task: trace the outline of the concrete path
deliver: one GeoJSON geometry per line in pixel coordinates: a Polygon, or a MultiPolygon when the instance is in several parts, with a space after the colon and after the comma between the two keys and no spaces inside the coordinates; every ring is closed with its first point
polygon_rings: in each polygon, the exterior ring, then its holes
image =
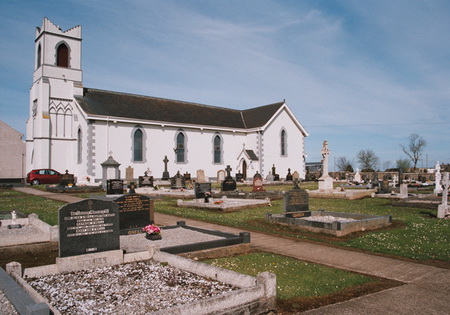
{"type": "MultiPolygon", "coordinates": [[[[399,281],[405,283],[404,285],[354,299],[305,312],[307,314],[442,314],[450,314],[450,270],[389,258],[297,240],[285,239],[251,231],[251,246],[267,251],[272,252],[302,260],[321,264],[341,269],[364,274],[399,281]]],[[[234,233],[244,232],[243,230],[159,213],[155,213],[155,220],[158,225],[174,225],[178,221],[185,221],[189,225],[214,230],[219,230],[234,233]]],[[[69,202],[75,202],[83,199],[68,195],[42,192],[26,187],[24,188],[15,188],[16,190],[49,198],[69,202]]]]}

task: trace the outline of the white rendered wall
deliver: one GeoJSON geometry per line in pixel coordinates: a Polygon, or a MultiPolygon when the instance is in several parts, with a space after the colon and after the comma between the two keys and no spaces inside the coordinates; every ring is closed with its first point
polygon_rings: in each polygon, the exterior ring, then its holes
{"type": "Polygon", "coordinates": [[[267,128],[264,132],[264,136],[263,145],[264,149],[263,158],[263,165],[264,171],[263,176],[267,176],[271,170],[274,164],[276,168],[276,173],[280,175],[280,178],[285,178],[289,167],[291,170],[291,174],[295,171],[299,172],[300,177],[304,179],[304,161],[303,157],[304,151],[304,137],[302,132],[296,125],[288,114],[286,110],[282,110],[267,128]],[[281,154],[281,131],[284,129],[286,133],[286,153],[283,157],[281,154]]]}

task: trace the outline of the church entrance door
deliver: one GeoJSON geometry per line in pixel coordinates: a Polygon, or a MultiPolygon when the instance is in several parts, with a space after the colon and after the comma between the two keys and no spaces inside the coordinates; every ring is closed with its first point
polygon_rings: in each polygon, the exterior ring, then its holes
{"type": "Polygon", "coordinates": [[[248,179],[247,178],[247,164],[245,160],[243,160],[242,163],[242,172],[244,180],[248,179]]]}

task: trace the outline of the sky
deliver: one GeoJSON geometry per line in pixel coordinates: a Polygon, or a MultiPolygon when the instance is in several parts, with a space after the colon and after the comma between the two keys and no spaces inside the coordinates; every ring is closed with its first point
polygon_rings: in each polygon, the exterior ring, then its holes
{"type": "Polygon", "coordinates": [[[335,170],[335,160],[343,156],[358,166],[356,155],[361,150],[372,150],[379,158],[379,168],[394,167],[397,160],[407,158],[400,145],[407,145],[409,136],[414,133],[420,135],[427,143],[418,167],[433,167],[437,161],[450,164],[450,1],[446,0],[223,0],[126,0],[44,0],[5,0],[0,2],[0,119],[23,134],[29,114],[29,95],[34,67],[34,50],[35,28],[41,26],[44,16],[65,30],[82,25],[82,57],[83,85],[87,87],[180,100],[236,109],[247,109],[285,100],[290,109],[309,134],[305,141],[307,162],[320,162],[322,142],[327,139],[330,152],[330,171],[335,170]]]}

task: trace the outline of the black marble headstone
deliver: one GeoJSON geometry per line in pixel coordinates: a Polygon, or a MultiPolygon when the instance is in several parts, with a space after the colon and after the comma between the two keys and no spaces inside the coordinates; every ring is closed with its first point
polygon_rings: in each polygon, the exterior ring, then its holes
{"type": "Polygon", "coordinates": [[[119,206],[112,201],[107,201],[92,199],[87,199],[78,202],[65,205],[60,208],[58,213],[59,221],[59,257],[66,257],[86,254],[114,250],[120,249],[119,228],[119,206]]]}
{"type": "Polygon", "coordinates": [[[69,174],[67,169],[65,172],[61,177],[60,185],[63,186],[67,186],[75,184],[74,175],[75,174],[69,174]]]}
{"type": "Polygon", "coordinates": [[[286,181],[292,181],[293,179],[293,177],[291,173],[291,169],[289,167],[288,172],[288,174],[286,176],[286,181]]]}
{"type": "Polygon", "coordinates": [[[126,235],[143,233],[142,228],[150,224],[154,224],[154,201],[149,198],[149,197],[137,194],[128,194],[115,199],[114,201],[119,207],[119,219],[120,235],[126,235]]]}
{"type": "Polygon", "coordinates": [[[309,196],[307,192],[299,187],[297,184],[294,188],[286,192],[284,198],[284,212],[288,212],[305,211],[309,210],[309,196]]]}
{"type": "Polygon", "coordinates": [[[236,178],[236,181],[239,182],[244,182],[244,178],[243,174],[239,171],[239,172],[235,174],[236,178]]]}
{"type": "Polygon", "coordinates": [[[205,198],[205,194],[208,192],[211,193],[211,183],[200,183],[196,182],[194,188],[195,194],[195,198],[198,199],[205,198]]]}
{"type": "Polygon", "coordinates": [[[123,186],[123,180],[115,179],[109,179],[111,180],[107,180],[107,194],[110,195],[119,194],[123,194],[124,187],[123,186]]]}

